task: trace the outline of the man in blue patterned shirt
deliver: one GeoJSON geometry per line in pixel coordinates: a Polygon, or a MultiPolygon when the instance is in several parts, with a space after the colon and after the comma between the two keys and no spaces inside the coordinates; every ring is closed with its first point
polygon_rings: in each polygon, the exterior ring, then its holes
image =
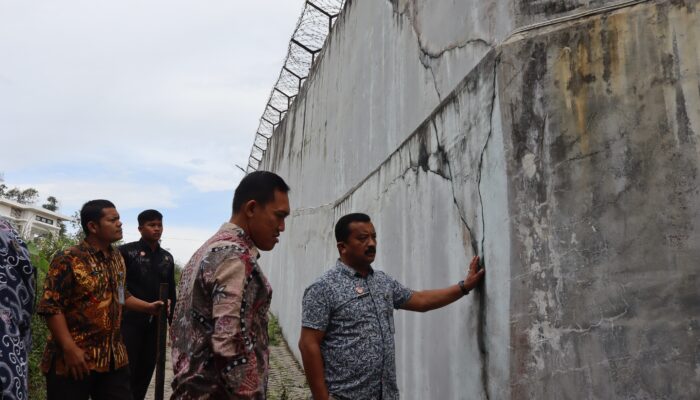
{"type": "Polygon", "coordinates": [[[0,380],[2,387],[0,398],[8,400],[22,400],[28,398],[28,356],[31,346],[31,316],[34,310],[36,269],[30,264],[30,257],[25,243],[7,220],[0,218],[0,292],[2,299],[0,303],[0,380]]]}
{"type": "Polygon", "coordinates": [[[439,308],[458,300],[478,284],[483,277],[484,269],[478,270],[478,257],[473,257],[468,275],[465,280],[443,289],[413,291],[405,287],[384,272],[374,270],[371,265],[376,255],[376,233],[368,215],[357,213],[342,216],[335,226],[335,234],[340,257],[335,266],[305,290],[302,307],[302,329],[299,343],[306,375],[315,400],[397,400],[399,396],[396,380],[393,309],[401,309],[423,312],[439,308]]]}

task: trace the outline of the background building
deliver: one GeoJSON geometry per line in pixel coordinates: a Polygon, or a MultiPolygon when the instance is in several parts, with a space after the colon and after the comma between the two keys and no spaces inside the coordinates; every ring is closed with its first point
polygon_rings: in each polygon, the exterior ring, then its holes
{"type": "Polygon", "coordinates": [[[23,204],[4,198],[0,198],[0,216],[4,217],[13,223],[24,238],[31,238],[47,234],[54,235],[58,234],[61,228],[59,223],[70,221],[71,218],[44,208],[31,205],[23,204]]]}

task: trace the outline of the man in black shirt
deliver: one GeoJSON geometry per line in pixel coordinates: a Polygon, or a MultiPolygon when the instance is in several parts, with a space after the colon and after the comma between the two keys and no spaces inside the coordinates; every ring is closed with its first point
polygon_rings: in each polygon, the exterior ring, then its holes
{"type": "MultiPolygon", "coordinates": [[[[126,267],[126,283],[128,291],[138,298],[150,302],[158,300],[160,283],[168,283],[170,304],[168,315],[168,319],[170,323],[176,299],[173,257],[169,252],[161,248],[159,244],[163,229],[162,222],[162,214],[155,210],[146,210],[138,215],[139,231],[141,235],[141,240],[122,245],[119,249],[125,261],[126,267]]],[[[157,347],[157,319],[147,314],[134,312],[126,310],[123,315],[121,331],[127,350],[131,379],[131,386],[134,400],[140,400],[144,399],[155,368],[157,347]]]]}

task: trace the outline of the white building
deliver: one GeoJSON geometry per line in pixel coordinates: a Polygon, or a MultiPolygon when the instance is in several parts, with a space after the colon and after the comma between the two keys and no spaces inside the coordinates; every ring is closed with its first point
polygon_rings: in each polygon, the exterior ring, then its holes
{"type": "Polygon", "coordinates": [[[60,230],[59,222],[64,221],[70,221],[71,218],[44,208],[31,205],[23,204],[4,198],[0,198],[0,216],[10,220],[17,228],[21,236],[25,238],[33,238],[47,233],[53,235],[57,234],[60,230]]]}

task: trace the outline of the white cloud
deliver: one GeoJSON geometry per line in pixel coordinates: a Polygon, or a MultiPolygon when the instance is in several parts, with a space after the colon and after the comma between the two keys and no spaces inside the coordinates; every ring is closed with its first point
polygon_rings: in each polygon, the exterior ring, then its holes
{"type": "Polygon", "coordinates": [[[200,191],[202,192],[225,191],[233,191],[236,181],[240,181],[240,178],[236,179],[232,174],[227,175],[221,174],[214,175],[210,174],[197,174],[188,176],[187,181],[200,191]]]}
{"type": "Polygon", "coordinates": [[[161,149],[181,160],[184,153],[196,158],[207,157],[208,144],[236,148],[234,162],[245,164],[264,103],[281,67],[289,38],[302,7],[301,0],[214,0],[204,3],[186,0],[120,1],[36,1],[31,4],[10,0],[0,0],[0,54],[4,55],[0,68],[0,127],[5,145],[12,148],[25,147],[27,137],[32,137],[31,152],[7,152],[1,161],[17,169],[60,162],[103,162],[105,151],[115,160],[127,159],[133,148],[161,149]]]}
{"type": "Polygon", "coordinates": [[[64,181],[44,182],[16,185],[22,188],[33,187],[39,191],[41,198],[51,195],[59,199],[62,210],[78,209],[88,200],[103,198],[111,201],[116,205],[118,210],[171,207],[175,207],[175,197],[171,190],[164,185],[156,184],[144,184],[132,182],[124,182],[104,180],[91,181],[87,180],[73,181],[64,181]]]}
{"type": "MultiPolygon", "coordinates": [[[[291,34],[302,9],[303,0],[211,0],[204,2],[189,0],[93,0],[32,1],[0,0],[0,135],[4,151],[0,166],[8,185],[39,188],[42,201],[48,194],[59,198],[61,211],[77,210],[87,199],[110,198],[130,220],[134,211],[145,208],[167,208],[169,221],[202,226],[218,221],[218,210],[229,213],[231,193],[242,176],[235,163],[245,168],[259,118],[282,65],[291,34]]],[[[190,248],[178,252],[185,262],[189,257],[190,248]]],[[[178,244],[173,238],[173,247],[186,248],[178,244]]],[[[207,239],[198,234],[196,241],[207,239]]]]}
{"type": "Polygon", "coordinates": [[[185,146],[176,150],[138,148],[133,150],[128,156],[128,164],[132,166],[141,165],[145,167],[170,168],[180,170],[186,177],[187,182],[200,192],[207,192],[222,191],[231,192],[243,176],[244,172],[236,166],[237,162],[243,170],[247,164],[238,160],[246,160],[248,150],[233,146],[219,146],[216,142],[208,143],[193,144],[189,147],[185,146]]]}

